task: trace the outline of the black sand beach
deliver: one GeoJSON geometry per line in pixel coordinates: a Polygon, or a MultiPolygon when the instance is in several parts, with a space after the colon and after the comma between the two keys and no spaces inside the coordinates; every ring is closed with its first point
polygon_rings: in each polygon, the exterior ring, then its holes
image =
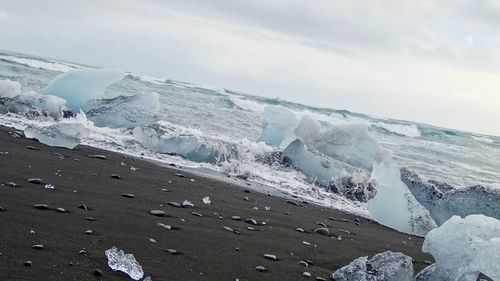
{"type": "Polygon", "coordinates": [[[425,267],[432,257],[421,252],[422,238],[406,235],[365,219],[334,210],[304,203],[297,199],[300,207],[287,203],[286,199],[252,191],[245,192],[244,188],[175,169],[158,166],[150,162],[90,147],[80,146],[72,150],[51,147],[11,134],[16,130],[2,127],[0,133],[0,200],[0,280],[129,280],[126,275],[109,270],[104,251],[113,246],[133,254],[142,266],[146,276],[151,276],[153,280],[311,280],[318,276],[328,279],[332,272],[359,257],[389,250],[402,252],[414,259],[415,273],[425,267]],[[171,206],[165,202],[181,202],[185,200],[193,202],[195,208],[179,208],[171,206]],[[332,238],[312,232],[320,227],[317,223],[326,223],[332,238]],[[150,210],[163,210],[167,216],[159,217],[150,214],[150,210]],[[275,254],[280,261],[271,261],[264,258],[264,254],[275,254]],[[34,209],[34,204],[48,204],[49,210],[34,209]],[[27,178],[41,178],[42,184],[28,183],[27,178]],[[210,196],[211,205],[202,204],[201,198],[210,196]],[[88,157],[96,154],[106,155],[106,160],[88,157]],[[173,226],[170,230],[157,226],[158,222],[173,226]],[[268,272],[256,272],[255,266],[264,266],[268,272]],[[246,219],[255,219],[259,225],[246,224],[246,219]],[[308,268],[298,262],[307,260],[312,262],[308,268]],[[240,235],[230,231],[223,226],[240,230],[240,235]],[[34,244],[43,244],[43,249],[32,249],[34,244]],[[44,184],[53,184],[55,189],[45,189],[44,184]],[[313,277],[307,278],[302,275],[307,270],[313,277]],[[96,269],[102,270],[102,276],[94,275],[96,269]],[[242,221],[233,220],[230,216],[240,216],[242,221]],[[175,249],[177,254],[168,253],[165,249],[175,249]],[[66,213],[58,212],[55,208],[64,208],[66,213]],[[134,198],[125,197],[121,194],[133,194],[134,198]],[[16,187],[7,186],[8,182],[16,183],[16,187]],[[120,179],[112,178],[112,174],[118,174],[120,179]],[[26,266],[25,261],[32,261],[31,266],[26,266]],[[295,228],[304,228],[304,234],[295,228]],[[196,216],[191,213],[196,212],[204,216],[196,216]],[[92,230],[92,234],[86,234],[86,230],[92,230]],[[264,206],[272,207],[268,212],[264,206]],[[84,204],[88,210],[80,208],[84,204]],[[182,173],[184,178],[175,174],[182,173]]]}

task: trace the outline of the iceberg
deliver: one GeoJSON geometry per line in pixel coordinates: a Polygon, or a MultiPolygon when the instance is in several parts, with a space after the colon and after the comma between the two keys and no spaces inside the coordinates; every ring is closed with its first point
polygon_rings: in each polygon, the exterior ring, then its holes
{"type": "Polygon", "coordinates": [[[371,171],[375,162],[381,162],[390,158],[390,154],[380,146],[376,140],[368,133],[368,127],[364,124],[357,123],[351,124],[329,124],[321,131],[317,121],[304,117],[300,125],[296,129],[297,136],[303,140],[309,148],[317,150],[332,158],[366,170],[371,171]],[[302,125],[305,123],[309,125],[302,125]]]}
{"type": "Polygon", "coordinates": [[[132,130],[133,136],[136,140],[144,146],[153,151],[166,154],[182,156],[184,158],[196,162],[202,162],[216,164],[228,161],[232,158],[238,158],[240,153],[237,144],[229,142],[219,139],[204,137],[200,134],[186,130],[166,122],[162,122],[166,127],[156,123],[145,127],[136,127],[132,130]]]}
{"type": "Polygon", "coordinates": [[[264,110],[263,130],[261,135],[258,140],[258,142],[263,142],[269,145],[277,147],[285,147],[292,141],[296,138],[293,130],[297,123],[297,121],[293,112],[280,106],[266,106],[264,110]]]}
{"type": "Polygon", "coordinates": [[[93,100],[88,102],[86,114],[89,119],[94,122],[95,126],[101,127],[120,128],[131,128],[139,126],[144,126],[153,123],[159,119],[159,111],[160,107],[159,102],[159,95],[154,92],[150,93],[144,94],[139,94],[132,96],[120,96],[110,99],[93,100]]]}
{"type": "Polygon", "coordinates": [[[25,129],[24,133],[26,137],[36,139],[42,143],[51,146],[63,147],[71,149],[77,146],[81,142],[82,138],[88,137],[90,133],[89,125],[83,112],[82,112],[74,118],[70,118],[61,122],[51,125],[38,127],[30,126],[25,129]]]}
{"type": "Polygon", "coordinates": [[[108,260],[108,265],[112,270],[116,271],[120,271],[125,273],[130,276],[134,280],[138,280],[144,277],[144,273],[142,268],[140,264],[136,261],[135,257],[131,254],[125,254],[123,250],[118,250],[115,246],[105,251],[105,254],[108,260]]]}
{"type": "Polygon", "coordinates": [[[494,280],[500,280],[500,220],[482,215],[470,215],[464,218],[457,216],[452,217],[438,228],[432,230],[427,234],[422,248],[424,252],[429,253],[435,258],[436,263],[428,267],[418,274],[415,280],[424,281],[476,281],[481,272],[494,280]]]}
{"type": "Polygon", "coordinates": [[[40,93],[47,95],[52,95],[57,96],[67,101],[67,107],[73,110],[84,109],[87,101],[94,99],[102,98],[106,88],[110,85],[121,80],[125,75],[124,71],[107,69],[75,69],[59,75],[46,87],[40,93]]]}
{"type": "Polygon", "coordinates": [[[465,217],[472,214],[481,214],[498,219],[500,219],[500,190],[490,189],[479,185],[462,188],[456,188],[445,183],[432,180],[424,181],[416,174],[404,168],[400,172],[401,179],[407,186],[418,202],[424,206],[438,225],[442,224],[454,215],[465,217]]]}
{"type": "Polygon", "coordinates": [[[313,180],[320,185],[326,187],[336,193],[342,194],[351,200],[355,200],[365,202],[373,197],[375,193],[375,183],[370,181],[366,173],[362,170],[314,151],[309,151],[302,140],[297,139],[286,147],[282,154],[283,158],[283,163],[290,165],[299,170],[305,175],[313,180]]]}
{"type": "Polygon", "coordinates": [[[375,163],[372,173],[372,177],[377,183],[377,192],[374,198],[368,201],[368,209],[370,216],[378,222],[382,224],[403,232],[423,236],[429,231],[437,226],[426,209],[418,203],[406,186],[400,179],[399,169],[392,163],[387,161],[382,163],[375,163]]]}
{"type": "Polygon", "coordinates": [[[333,281],[413,281],[413,267],[412,260],[410,257],[398,252],[392,252],[389,251],[377,254],[370,259],[367,256],[356,259],[348,265],[341,268],[331,275],[333,281]]]}
{"type": "Polygon", "coordinates": [[[22,87],[20,83],[16,81],[6,80],[0,80],[0,98],[12,98],[21,94],[21,89],[22,87]]]}

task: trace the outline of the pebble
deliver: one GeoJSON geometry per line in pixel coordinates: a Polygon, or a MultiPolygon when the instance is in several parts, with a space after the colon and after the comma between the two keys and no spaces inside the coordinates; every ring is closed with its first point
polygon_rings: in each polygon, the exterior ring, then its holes
{"type": "Polygon", "coordinates": [[[61,207],[57,208],[56,207],[56,211],[60,213],[66,213],[67,211],[63,208],[59,208],[61,207]]]}
{"type": "Polygon", "coordinates": [[[199,213],[195,212],[192,212],[192,215],[200,217],[203,217],[203,215],[199,213]]]}
{"type": "Polygon", "coordinates": [[[27,182],[34,184],[38,184],[42,183],[42,182],[41,178],[31,178],[27,179],[27,182]]]}
{"type": "Polygon", "coordinates": [[[94,271],[94,275],[97,276],[102,276],[103,274],[103,272],[99,269],[95,269],[94,271]]]}
{"type": "Polygon", "coordinates": [[[318,228],[314,230],[314,232],[324,236],[329,236],[330,232],[329,232],[328,228],[322,227],[324,228],[318,228]]]}
{"type": "Polygon", "coordinates": [[[85,217],[86,220],[91,221],[93,221],[96,220],[92,217],[85,217]]]}
{"type": "Polygon", "coordinates": [[[355,218],[354,221],[359,223],[360,222],[359,218],[355,218]]]}
{"type": "Polygon", "coordinates": [[[90,235],[94,234],[94,231],[92,230],[87,230],[86,229],[85,234],[90,235]]]}
{"type": "Polygon", "coordinates": [[[297,201],[292,200],[288,200],[285,202],[291,205],[295,205],[294,206],[300,207],[299,203],[295,202],[297,201]]]}
{"type": "Polygon", "coordinates": [[[128,198],[135,198],[135,195],[134,194],[126,193],[122,193],[121,196],[128,198]]]}
{"type": "Polygon", "coordinates": [[[0,206],[0,212],[1,212],[5,211],[5,208],[0,206]]]}
{"type": "Polygon", "coordinates": [[[238,216],[233,216],[232,215],[231,219],[238,221],[242,219],[238,216]]]}
{"type": "Polygon", "coordinates": [[[166,251],[170,254],[172,255],[176,255],[180,253],[176,250],[174,249],[165,249],[165,251],[166,251]]]}
{"type": "Polygon", "coordinates": [[[310,267],[309,266],[309,264],[305,261],[299,261],[298,264],[301,265],[302,265],[306,268],[310,267]]]}
{"type": "Polygon", "coordinates": [[[9,187],[17,187],[18,185],[16,183],[12,182],[6,182],[5,185],[9,187]]]}
{"type": "Polygon", "coordinates": [[[36,245],[32,245],[33,250],[34,249],[41,250],[45,247],[41,244],[34,244],[36,245]]]}
{"type": "Polygon", "coordinates": [[[33,205],[34,208],[42,210],[46,210],[48,209],[48,205],[46,204],[37,204],[33,205]]]}
{"type": "Polygon", "coordinates": [[[256,271],[261,272],[265,272],[266,270],[267,269],[263,266],[257,266],[255,269],[256,271]]]}
{"type": "Polygon", "coordinates": [[[277,256],[276,255],[268,254],[264,254],[264,258],[265,258],[272,261],[277,261],[279,260],[277,256]]]}
{"type": "Polygon", "coordinates": [[[344,222],[348,223],[350,221],[346,219],[341,219],[342,222],[344,222]]]}
{"type": "Polygon", "coordinates": [[[226,226],[223,226],[224,229],[231,232],[233,232],[235,231],[231,228],[226,226]]]}
{"type": "Polygon", "coordinates": [[[316,277],[315,280],[320,281],[326,281],[328,280],[322,277],[316,277]]]}
{"type": "Polygon", "coordinates": [[[257,221],[254,219],[250,219],[252,218],[245,220],[245,222],[253,225],[258,225],[257,221]]]}
{"type": "Polygon", "coordinates": [[[109,177],[111,178],[116,179],[121,179],[121,176],[117,174],[113,174],[109,177]]]}
{"type": "Polygon", "coordinates": [[[325,228],[329,227],[324,223],[320,222],[317,222],[317,225],[319,225],[325,228]]]}
{"type": "Polygon", "coordinates": [[[78,208],[88,211],[89,210],[90,210],[92,209],[88,207],[84,204],[81,204],[78,208]]]}
{"type": "Polygon", "coordinates": [[[303,272],[302,276],[303,275],[305,277],[311,277],[311,273],[307,272],[303,272]]]}
{"type": "Polygon", "coordinates": [[[150,213],[151,215],[158,216],[162,217],[165,216],[166,213],[164,211],[158,210],[151,210],[150,213]]]}
{"type": "Polygon", "coordinates": [[[33,262],[32,264],[32,261],[26,261],[25,260],[24,265],[28,267],[32,266],[33,262]]]}
{"type": "Polygon", "coordinates": [[[352,234],[350,232],[350,231],[342,229],[338,229],[339,231],[344,233],[348,235],[352,234]]]}
{"type": "Polygon", "coordinates": [[[179,203],[175,202],[167,202],[167,205],[178,208],[182,207],[181,206],[179,203]]]}
{"type": "Polygon", "coordinates": [[[84,250],[81,250],[77,253],[80,255],[85,255],[88,253],[84,250]]]}
{"type": "Polygon", "coordinates": [[[305,233],[303,232],[305,232],[304,229],[300,228],[296,228],[295,230],[299,232],[305,233]]]}
{"type": "Polygon", "coordinates": [[[255,228],[248,226],[247,229],[251,231],[255,231],[255,228]]]}
{"type": "Polygon", "coordinates": [[[250,190],[246,189],[245,188],[244,193],[250,193],[250,190]]]}
{"type": "Polygon", "coordinates": [[[181,178],[185,177],[183,174],[179,173],[175,173],[175,176],[179,177],[183,177],[181,178]]]}
{"type": "Polygon", "coordinates": [[[107,160],[107,157],[105,155],[101,155],[98,154],[94,155],[88,155],[88,157],[96,159],[107,160]]]}
{"type": "Polygon", "coordinates": [[[39,149],[33,146],[26,146],[27,149],[33,150],[37,150],[39,149]]]}
{"type": "Polygon", "coordinates": [[[149,241],[153,243],[157,243],[157,241],[155,239],[151,238],[149,238],[149,241]]]}
{"type": "Polygon", "coordinates": [[[157,226],[161,227],[165,229],[170,230],[172,229],[172,226],[171,225],[167,225],[162,223],[157,223],[157,226]]]}

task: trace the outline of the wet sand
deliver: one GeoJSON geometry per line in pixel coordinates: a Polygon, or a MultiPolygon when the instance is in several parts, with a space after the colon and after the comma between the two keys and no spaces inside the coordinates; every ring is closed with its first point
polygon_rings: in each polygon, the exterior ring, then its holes
{"type": "Polygon", "coordinates": [[[0,127],[0,234],[0,280],[130,280],[126,275],[110,270],[103,251],[114,246],[133,254],[142,266],[146,276],[150,276],[155,280],[312,280],[316,277],[328,278],[334,271],[359,257],[389,250],[402,252],[414,259],[415,272],[419,272],[433,258],[421,252],[423,239],[398,232],[361,217],[295,200],[300,206],[289,204],[286,199],[261,193],[234,185],[120,154],[81,145],[72,150],[46,146],[33,140],[15,136],[14,129],[0,127]],[[165,203],[170,202],[182,203],[186,199],[196,205],[192,208],[178,208],[165,203]],[[326,223],[331,236],[323,236],[312,231],[322,226],[317,223],[326,223]],[[167,216],[159,217],[150,214],[150,210],[163,210],[167,216]],[[41,178],[42,184],[27,183],[27,178],[41,178]],[[49,210],[34,209],[34,204],[48,204],[49,210]],[[265,260],[264,254],[276,255],[280,261],[265,260]],[[208,206],[200,200],[208,195],[212,203],[208,206]],[[88,157],[95,154],[106,155],[106,160],[88,157]],[[313,263],[307,268],[298,262],[307,260],[313,263]],[[267,272],[256,272],[256,266],[265,266],[267,272]],[[255,219],[258,225],[247,224],[246,219],[255,219]],[[307,279],[301,275],[305,270],[313,276],[307,279]],[[43,249],[39,250],[31,248],[36,244],[43,244],[43,249]],[[173,226],[170,230],[160,227],[158,223],[173,226]],[[56,189],[44,189],[45,184],[52,184],[56,189]],[[102,276],[94,275],[96,269],[102,270],[102,276]],[[165,249],[175,249],[177,254],[168,253],[165,249]],[[55,208],[65,208],[65,213],[58,212],[55,208]],[[242,220],[232,220],[231,216],[239,216],[242,220]],[[133,194],[134,198],[125,197],[121,194],[133,194]],[[7,186],[8,182],[16,183],[16,187],[7,186]],[[112,178],[113,173],[119,175],[120,179],[112,178]],[[191,212],[200,213],[203,217],[195,216],[191,212]],[[25,261],[32,261],[31,266],[26,266],[25,261]],[[302,228],[305,232],[298,232],[295,228],[302,228]],[[92,230],[92,234],[86,234],[86,230],[92,230]],[[78,207],[85,205],[87,210],[78,207]]]}

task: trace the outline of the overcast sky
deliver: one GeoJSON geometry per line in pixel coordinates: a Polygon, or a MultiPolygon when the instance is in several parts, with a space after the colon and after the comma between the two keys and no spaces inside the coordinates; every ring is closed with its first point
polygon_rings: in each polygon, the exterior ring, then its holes
{"type": "Polygon", "coordinates": [[[105,67],[111,67],[153,76],[228,88],[262,96],[275,97],[314,105],[421,122],[464,130],[500,135],[500,0],[381,1],[303,0],[110,0],[54,1],[0,0],[0,48],[105,67]]]}

